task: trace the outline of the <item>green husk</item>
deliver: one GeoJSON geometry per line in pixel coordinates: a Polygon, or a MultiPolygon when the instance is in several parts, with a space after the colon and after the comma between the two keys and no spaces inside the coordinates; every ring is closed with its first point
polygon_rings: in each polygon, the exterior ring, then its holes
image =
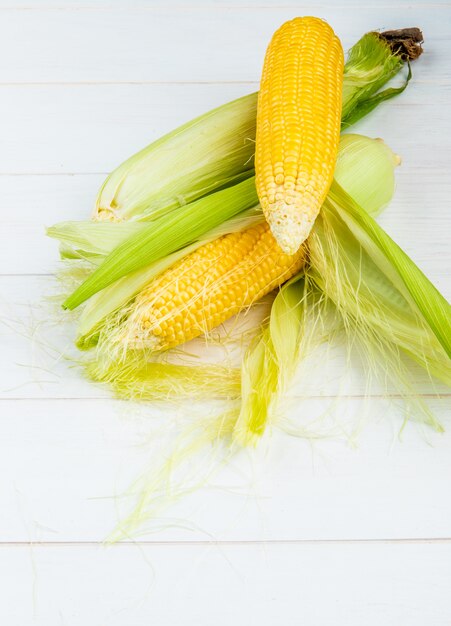
{"type": "MultiPolygon", "coordinates": [[[[46,230],[46,235],[60,241],[60,256],[62,260],[86,260],[94,266],[101,264],[106,257],[116,248],[126,240],[133,236],[146,232],[149,226],[149,222],[137,221],[120,222],[69,221],[58,223],[46,230]]],[[[256,217],[261,217],[261,209],[256,206],[241,212],[203,235],[200,239],[206,240],[217,232],[223,233],[232,232],[237,223],[252,224],[256,217]]]]}
{"type": "Polygon", "coordinates": [[[351,199],[347,199],[344,210],[342,197],[345,192],[335,184],[331,190],[329,199],[338,214],[366,252],[383,273],[390,279],[412,308],[431,330],[449,357],[451,357],[451,308],[447,301],[409,257],[378,224],[371,216],[361,211],[356,203],[351,199]]]}
{"type": "Polygon", "coordinates": [[[379,340],[383,335],[386,340],[396,345],[445,383],[451,384],[451,362],[446,348],[449,337],[451,308],[448,303],[413,262],[369,216],[360,216],[357,205],[348,199],[344,206],[342,190],[334,189],[310,246],[311,261],[310,275],[320,289],[330,297],[343,315],[352,315],[355,323],[365,323],[379,340]]]}
{"type": "Polygon", "coordinates": [[[301,323],[303,308],[299,304],[298,290],[293,288],[293,281],[289,282],[279,292],[272,306],[269,325],[263,329],[260,337],[248,351],[243,360],[241,372],[241,404],[234,430],[234,439],[244,445],[254,443],[263,435],[268,418],[272,413],[276,392],[282,394],[298,363],[303,327],[301,323]],[[279,362],[284,364],[279,368],[279,362]]]}
{"type": "Polygon", "coordinates": [[[74,221],[70,222],[61,222],[48,228],[46,232],[47,236],[56,239],[60,242],[60,259],[84,259],[95,265],[99,265],[110,252],[125,241],[143,231],[147,226],[145,222],[135,222],[131,221],[118,223],[114,222],[74,221]]]}
{"type": "Polygon", "coordinates": [[[393,197],[395,186],[395,166],[399,165],[401,161],[400,157],[394,154],[390,148],[381,140],[369,138],[363,135],[349,134],[343,134],[340,139],[340,145],[334,175],[334,179],[343,189],[347,189],[357,203],[364,206],[366,213],[376,216],[386,207],[393,197]],[[371,164],[375,174],[370,177],[366,177],[366,169],[368,165],[368,150],[376,152],[370,143],[375,141],[380,141],[380,150],[387,150],[387,158],[383,158],[382,152],[371,164]],[[365,185],[358,184],[360,180],[365,180],[365,185]],[[383,180],[384,184],[379,183],[383,180]]]}
{"type": "Polygon", "coordinates": [[[400,93],[406,88],[411,76],[410,72],[403,85],[398,89],[391,88],[379,93],[380,88],[400,71],[404,63],[401,57],[393,53],[389,44],[377,33],[370,32],[363,36],[350,50],[344,71],[347,78],[343,85],[343,98],[342,123],[345,128],[355,123],[370,112],[380,103],[400,93]]]}
{"type": "MultiPolygon", "coordinates": [[[[389,236],[376,221],[356,204],[337,183],[333,183],[328,199],[326,215],[332,222],[334,214],[342,220],[351,234],[379,270],[393,285],[409,306],[413,313],[435,336],[437,342],[434,342],[432,336],[427,340],[427,346],[439,351],[439,343],[449,359],[451,355],[451,307],[442,295],[408,256],[389,236]]],[[[338,225],[335,220],[333,231],[337,237],[338,225]]],[[[387,308],[392,311],[391,302],[387,302],[387,308]]],[[[378,290],[377,295],[381,298],[384,293],[378,290]]],[[[409,337],[408,347],[413,337],[409,337]]],[[[310,248],[312,255],[312,244],[310,248]]],[[[356,292],[360,297],[360,292],[356,292]]]]}

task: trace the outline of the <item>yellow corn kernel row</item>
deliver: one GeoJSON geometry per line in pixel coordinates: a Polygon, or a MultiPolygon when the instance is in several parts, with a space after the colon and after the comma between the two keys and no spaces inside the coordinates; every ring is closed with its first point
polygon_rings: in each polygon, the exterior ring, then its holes
{"type": "Polygon", "coordinates": [[[172,348],[209,331],[252,304],[296,274],[304,264],[305,253],[303,248],[294,255],[286,255],[279,248],[265,222],[240,232],[228,234],[203,246],[177,263],[150,283],[137,297],[134,308],[128,319],[125,332],[127,346],[134,348],[147,348],[157,351],[172,348]]]}
{"type": "Polygon", "coordinates": [[[283,251],[290,255],[296,252],[308,235],[332,182],[339,141],[344,58],[340,41],[328,24],[319,18],[303,16],[285,23],[275,33],[267,49],[258,98],[255,165],[257,191],[264,214],[276,239],[283,251]]]}

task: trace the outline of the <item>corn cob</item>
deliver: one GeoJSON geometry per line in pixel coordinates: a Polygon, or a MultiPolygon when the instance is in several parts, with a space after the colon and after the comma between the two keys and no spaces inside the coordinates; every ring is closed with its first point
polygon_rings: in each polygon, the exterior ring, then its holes
{"type": "Polygon", "coordinates": [[[239,232],[231,233],[201,247],[155,279],[137,297],[122,336],[127,346],[134,349],[148,348],[153,351],[167,350],[207,332],[254,303],[297,273],[304,264],[305,252],[303,247],[293,256],[282,253],[265,222],[239,232]]]}
{"type": "Polygon", "coordinates": [[[266,53],[258,99],[255,162],[257,191],[264,214],[277,241],[285,253],[294,254],[308,235],[332,181],[339,140],[344,60],[340,41],[326,22],[313,16],[294,19],[282,25],[274,35],[266,53]]]}

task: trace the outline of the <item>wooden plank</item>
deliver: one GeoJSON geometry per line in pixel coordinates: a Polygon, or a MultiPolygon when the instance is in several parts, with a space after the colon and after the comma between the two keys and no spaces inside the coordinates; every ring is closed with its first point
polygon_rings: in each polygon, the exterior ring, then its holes
{"type": "Polygon", "coordinates": [[[63,86],[4,86],[0,88],[0,113],[8,116],[10,122],[0,149],[0,173],[80,173],[108,172],[129,156],[157,138],[179,125],[208,110],[252,91],[247,85],[201,86],[168,85],[160,86],[139,85],[81,86],[67,85],[63,86]]]}
{"type": "MultiPolygon", "coordinates": [[[[9,123],[4,126],[0,151],[0,174],[48,174],[107,173],[131,155],[162,135],[194,117],[235,98],[253,91],[255,86],[235,85],[104,85],[30,86],[0,87],[0,113],[9,123]]],[[[415,84],[395,100],[385,103],[354,127],[356,131],[382,137],[403,156],[405,167],[442,166],[451,159],[451,148],[445,137],[451,136],[451,121],[447,112],[451,99],[451,91],[446,87],[415,84]],[[417,132],[420,119],[428,119],[428,132],[417,132]]],[[[15,182],[19,193],[21,181],[15,182]]]]}
{"type": "Polygon", "coordinates": [[[0,570],[2,574],[4,597],[0,611],[4,623],[43,626],[53,624],[97,626],[104,623],[110,626],[146,626],[150,624],[196,624],[200,626],[242,624],[269,626],[278,623],[300,623],[320,626],[358,624],[370,626],[425,625],[448,626],[451,607],[449,594],[451,547],[450,543],[401,544],[375,543],[377,544],[201,546],[117,546],[113,548],[83,547],[1,547],[0,570]]]}
{"type": "MultiPolygon", "coordinates": [[[[377,539],[421,539],[451,537],[451,504],[447,496],[451,466],[451,432],[440,435],[411,421],[400,436],[402,421],[396,409],[377,397],[365,402],[355,398],[343,400],[334,411],[335,419],[312,422],[313,416],[330,407],[331,399],[297,400],[288,415],[299,428],[310,428],[311,433],[335,435],[335,440],[289,437],[275,427],[255,451],[236,451],[223,466],[227,450],[206,446],[172,474],[173,488],[199,486],[179,501],[171,497],[167,507],[160,505],[155,519],[145,525],[138,541],[236,540],[243,541],[377,539]]],[[[33,542],[102,541],[130,511],[135,499],[125,496],[132,482],[144,474],[148,484],[185,430],[197,422],[199,428],[221,410],[220,404],[191,405],[189,413],[180,406],[137,405],[108,400],[31,400],[0,400],[0,496],[5,503],[0,522],[0,540],[4,542],[33,542]]],[[[436,415],[449,425],[450,412],[446,402],[429,401],[436,415]]]]}
{"type": "MultiPolygon", "coordinates": [[[[266,46],[274,30],[284,21],[303,11],[301,7],[260,8],[257,15],[255,7],[161,7],[105,8],[88,4],[87,10],[77,9],[26,11],[4,9],[0,25],[0,82],[143,81],[241,81],[258,80],[266,46]]],[[[421,65],[424,77],[429,79],[428,60],[434,60],[434,77],[449,80],[449,65],[439,61],[434,51],[447,52],[446,42],[449,29],[450,7],[435,5],[419,5],[408,10],[406,6],[386,6],[382,9],[377,6],[367,6],[363,12],[352,6],[344,7],[331,4],[320,8],[317,13],[331,23],[347,49],[368,30],[398,28],[415,23],[422,27],[427,37],[429,53],[421,65]]],[[[311,13],[311,7],[304,6],[304,12],[311,13]]]]}

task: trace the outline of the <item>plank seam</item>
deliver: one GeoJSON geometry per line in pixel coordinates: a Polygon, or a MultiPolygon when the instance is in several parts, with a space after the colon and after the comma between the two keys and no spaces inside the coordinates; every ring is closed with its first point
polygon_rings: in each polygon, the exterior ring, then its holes
{"type": "MultiPolygon", "coordinates": [[[[97,176],[107,176],[112,172],[106,171],[97,171],[87,172],[83,171],[69,172],[0,172],[0,177],[53,177],[97,176]]],[[[412,172],[432,172],[442,177],[443,173],[449,174],[449,168],[446,166],[441,166],[425,164],[421,166],[411,166],[408,170],[400,168],[395,174],[399,177],[407,177],[411,176],[412,172]]],[[[431,183],[432,185],[433,181],[424,180],[426,184],[431,183]]],[[[395,196],[393,202],[400,199],[395,196]]]]}
{"type": "MultiPolygon", "coordinates": [[[[0,87],[12,87],[55,86],[119,86],[123,85],[138,86],[154,85],[159,86],[168,86],[172,85],[176,86],[193,85],[210,86],[225,85],[244,85],[255,86],[259,84],[260,80],[235,80],[230,80],[151,80],[118,80],[102,81],[98,80],[90,81],[86,80],[76,81],[4,81],[0,81],[0,87]]],[[[421,84],[435,86],[447,86],[451,85],[451,80],[437,79],[424,80],[418,79],[412,79],[411,86],[421,84]]]]}
{"type": "MultiPolygon", "coordinates": [[[[307,4],[288,4],[280,5],[276,4],[259,5],[223,4],[212,6],[202,4],[187,6],[183,4],[173,4],[168,6],[164,4],[151,6],[132,6],[124,4],[123,6],[112,5],[100,6],[81,5],[58,6],[52,5],[30,6],[0,6],[0,12],[36,12],[40,11],[69,12],[141,12],[182,11],[203,11],[207,9],[212,12],[234,10],[246,11],[263,10],[272,10],[299,9],[311,7],[307,4]]],[[[425,3],[419,4],[405,3],[403,4],[396,4],[395,9],[402,9],[447,9],[451,8],[451,3],[437,3],[431,4],[425,3]]],[[[348,4],[338,5],[329,2],[315,5],[315,8],[324,9],[374,9],[374,4],[348,4]]],[[[393,4],[387,4],[376,7],[380,9],[394,9],[393,4]]]]}
{"type": "MultiPolygon", "coordinates": [[[[304,399],[315,400],[333,400],[338,397],[341,399],[360,399],[368,400],[372,399],[395,400],[403,400],[415,397],[420,397],[424,399],[436,400],[438,401],[447,398],[451,398],[451,393],[446,392],[436,394],[430,393],[402,395],[400,394],[371,394],[367,395],[363,394],[356,394],[312,395],[291,395],[286,397],[290,400],[304,399]]],[[[0,397],[0,402],[24,402],[58,401],[62,402],[69,401],[110,401],[128,403],[134,400],[120,399],[112,396],[90,396],[54,397],[50,396],[32,397],[20,396],[4,397],[0,397]]],[[[153,404],[149,400],[146,404],[153,404]]]]}
{"type": "Polygon", "coordinates": [[[162,540],[121,541],[111,544],[101,541],[30,541],[0,541],[0,548],[9,547],[78,547],[82,546],[89,547],[104,546],[110,548],[136,546],[171,546],[176,547],[183,546],[187,547],[194,546],[248,546],[256,545],[260,546],[277,545],[332,545],[399,544],[451,544],[451,537],[434,537],[432,538],[374,538],[352,539],[280,539],[258,540],[162,540]]]}

